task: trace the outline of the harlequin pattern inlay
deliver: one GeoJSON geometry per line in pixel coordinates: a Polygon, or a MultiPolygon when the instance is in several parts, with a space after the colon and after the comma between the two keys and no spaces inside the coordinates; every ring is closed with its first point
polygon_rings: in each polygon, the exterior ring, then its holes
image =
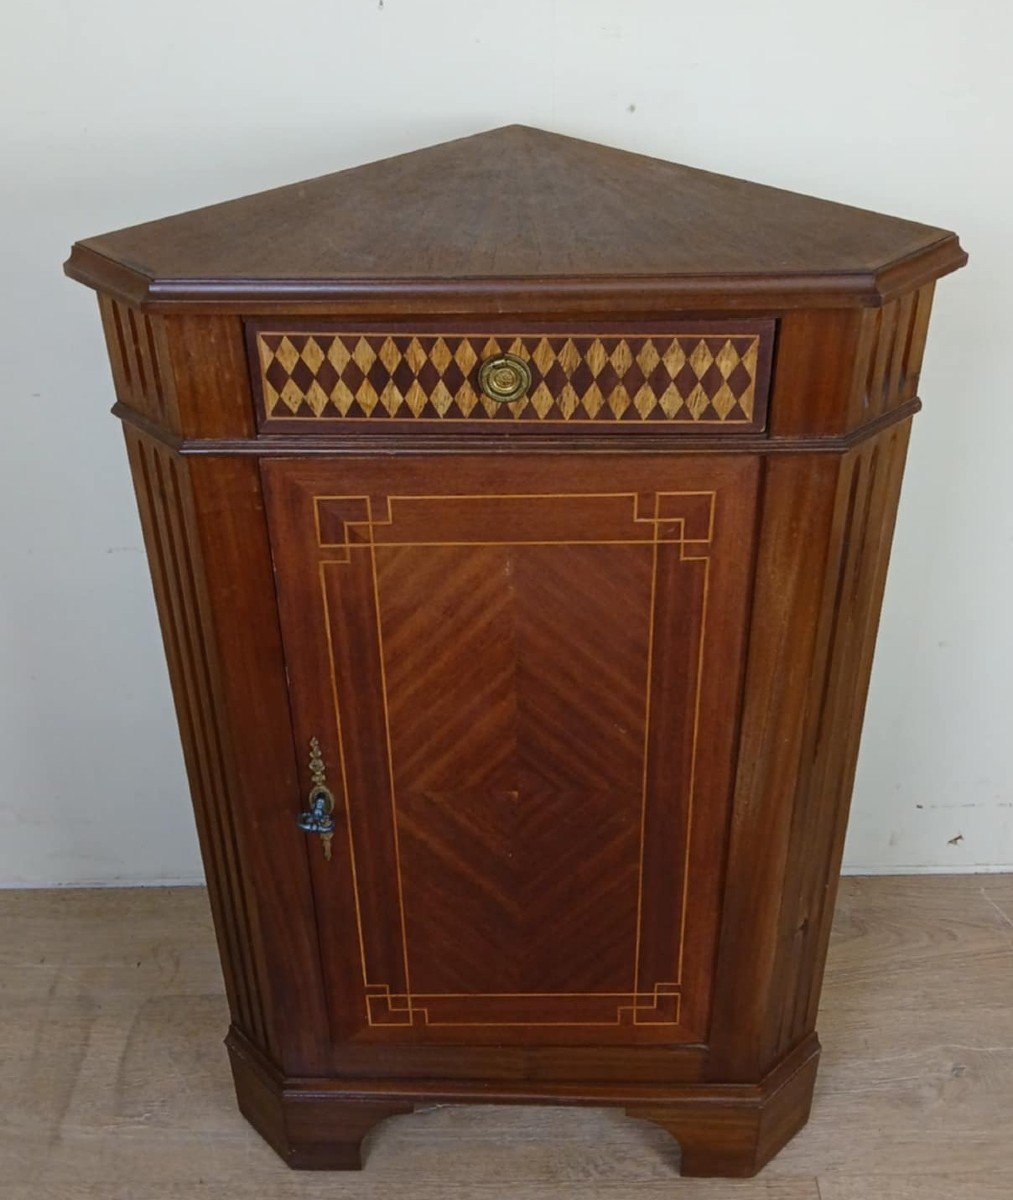
{"type": "Polygon", "coordinates": [[[762,337],[756,332],[706,332],[642,336],[527,336],[356,334],[257,331],[256,341],[264,422],[294,418],[362,420],[366,419],[477,420],[539,422],[668,422],[756,427],[761,419],[766,379],[761,377],[762,337]],[[513,402],[500,403],[483,394],[477,381],[481,362],[505,352],[526,360],[533,377],[527,393],[513,402]]]}

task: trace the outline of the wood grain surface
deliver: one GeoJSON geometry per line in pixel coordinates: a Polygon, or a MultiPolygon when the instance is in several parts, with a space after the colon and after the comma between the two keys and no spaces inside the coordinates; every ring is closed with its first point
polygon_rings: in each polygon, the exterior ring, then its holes
{"type": "Polygon", "coordinates": [[[920,304],[911,299],[872,322],[832,313],[799,319],[773,383],[773,424],[811,436],[839,435],[860,412],[859,440],[819,454],[692,453],[688,439],[659,454],[633,454],[617,430],[612,454],[485,451],[288,457],[253,439],[236,317],[152,316],[104,300],[105,328],[128,438],[234,1017],[230,1051],[241,1109],[286,1159],[311,1168],[354,1166],[362,1133],[393,1104],[485,1100],[619,1104],[682,1139],[684,1174],[750,1175],[807,1119],[816,1062],[815,1011],[878,611],[913,398],[920,304]],[[331,860],[293,819],[311,787],[309,747],[318,743],[337,799],[331,860]],[[224,434],[249,441],[264,458],[204,452],[224,434]]]}
{"type": "Polygon", "coordinates": [[[483,1200],[507,1194],[520,1200],[678,1198],[706,1200],[1005,1200],[1013,1191],[1013,876],[843,879],[820,1016],[824,1050],[811,1122],[754,1181],[675,1179],[676,1144],[661,1129],[595,1108],[445,1107],[387,1121],[370,1136],[365,1174],[316,1176],[290,1172],[236,1111],[224,1054],[207,1052],[229,1020],[205,891],[198,889],[5,892],[0,898],[0,1192],[9,1200],[223,1200],[259,1194],[282,1200],[378,1199],[402,1192],[423,1200],[483,1200]]]}
{"type": "Polygon", "coordinates": [[[340,467],[322,460],[262,464],[298,746],[318,738],[331,773],[340,827],[330,863],[311,847],[312,873],[337,1040],[548,1045],[700,1042],[706,1031],[739,690],[757,466],[750,457],[560,457],[492,463],[483,456],[455,458],[450,471],[440,458],[363,459],[340,467]]]}
{"type": "Polygon", "coordinates": [[[526,127],[515,125],[78,242],[66,266],[71,277],[135,302],[236,310],[264,303],[274,312],[309,304],[360,304],[382,312],[385,291],[395,300],[394,311],[415,311],[417,305],[537,312],[557,306],[693,308],[869,304],[955,269],[966,260],[955,235],[947,231],[526,127]]]}
{"type": "MultiPolygon", "coordinates": [[[[67,273],[97,288],[179,716],[231,1016],[228,1046],[241,1110],[290,1164],[312,1168],[356,1167],[367,1131],[413,1106],[447,1102],[613,1104],[681,1141],[683,1175],[752,1176],[807,1120],[819,1048],[815,1023],[877,622],[935,281],[967,257],[948,232],[516,126],[76,244],[67,273]],[[479,361],[509,349],[524,394],[497,408],[479,361]]],[[[196,1049],[174,1054],[171,1033],[160,1041],[165,1062],[131,1081],[137,1093],[165,1078],[187,1090],[207,1066],[196,1049]]],[[[124,1055],[169,1020],[165,988],[134,1015],[124,1055]]],[[[875,1087],[880,1066],[853,1055],[841,1068],[864,1093],[875,1087]]],[[[881,1020],[898,1042],[920,1028],[886,1005],[881,1020]]],[[[187,1103],[183,1117],[213,1131],[227,1118],[187,1103]]],[[[626,1159],[609,1117],[594,1143],[626,1159]]],[[[442,1115],[420,1129],[438,1152],[442,1115]]],[[[150,1117],[141,1101],[127,1110],[142,1132],[150,1117]]],[[[923,1029],[939,1021],[925,986],[923,1029]]]]}

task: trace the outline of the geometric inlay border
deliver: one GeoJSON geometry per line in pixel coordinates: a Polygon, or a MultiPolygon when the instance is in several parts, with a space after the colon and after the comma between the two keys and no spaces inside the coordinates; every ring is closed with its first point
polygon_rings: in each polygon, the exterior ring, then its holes
{"type": "MultiPolygon", "coordinates": [[[[679,1025],[693,814],[693,793],[706,634],[710,563],[706,551],[714,535],[716,493],[712,491],[679,492],[482,495],[411,496],[315,495],[313,499],[317,547],[325,553],[318,565],[345,803],[350,804],[344,765],[345,756],[325,574],[326,568],[350,564],[353,551],[369,552],[376,612],[380,606],[375,549],[399,546],[494,545],[643,545],[652,547],[651,603],[645,705],[645,746],[641,803],[640,864],[637,898],[637,944],[634,954],[632,990],[620,993],[424,993],[411,990],[397,826],[396,798],[392,764],[390,774],[390,801],[406,990],[399,991],[368,977],[352,822],[347,825],[367,1022],[371,1026],[568,1026],[679,1025]],[[640,950],[647,787],[647,741],[650,730],[650,704],[659,546],[678,546],[681,562],[702,562],[704,572],[685,833],[682,904],[677,979],[641,986],[640,950]],[[444,501],[458,506],[463,501],[520,505],[519,535],[506,541],[405,539],[398,520],[420,504],[444,501]],[[626,521],[626,538],[568,536],[543,542],[530,535],[530,502],[555,502],[553,529],[558,532],[561,502],[589,499],[615,502],[615,517],[626,521]],[[551,1019],[553,1002],[568,1002],[579,996],[599,1011],[589,1020],[551,1019]],[[539,1020],[504,1019],[506,1001],[538,1000],[539,1020]],[[475,1019],[463,1021],[447,1013],[464,998],[473,1006],[475,1019]],[[378,500],[382,500],[382,513],[374,512],[378,500]]],[[[389,764],[390,760],[390,723],[385,680],[381,671],[382,697],[389,764]]],[[[421,522],[419,530],[448,527],[443,521],[421,522]]],[[[382,635],[378,624],[379,652],[382,664],[382,635]]],[[[408,517],[403,524],[410,530],[413,523],[408,517]]]]}
{"type": "Polygon", "coordinates": [[[427,334],[251,329],[249,335],[262,425],[280,421],[408,421],[554,424],[670,424],[762,428],[770,353],[770,331],[701,329],[697,332],[596,335],[557,334],[475,335],[464,333],[427,334]],[[506,352],[525,360],[532,377],[527,393],[510,403],[495,402],[483,393],[478,380],[481,362],[506,352]]]}

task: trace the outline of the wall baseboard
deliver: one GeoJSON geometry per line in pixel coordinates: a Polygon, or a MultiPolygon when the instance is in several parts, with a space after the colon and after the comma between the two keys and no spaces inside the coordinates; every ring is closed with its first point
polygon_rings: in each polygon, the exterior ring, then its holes
{"type": "Polygon", "coordinates": [[[0,880],[0,890],[87,889],[183,887],[205,886],[205,880],[202,875],[148,878],[121,876],[106,878],[65,881],[23,880],[0,880]]]}
{"type": "MultiPolygon", "coordinates": [[[[112,878],[68,881],[22,880],[0,880],[0,890],[87,889],[182,887],[197,887],[206,884],[202,875],[147,878],[120,876],[112,878]]],[[[878,876],[1004,874],[1013,872],[1013,864],[977,864],[959,867],[952,866],[907,864],[879,866],[857,864],[845,866],[841,874],[849,877],[878,876]]]]}
{"type": "Polygon", "coordinates": [[[855,876],[928,875],[961,875],[1013,873],[1013,864],[978,864],[958,866],[942,865],[938,864],[924,865],[911,864],[867,865],[846,865],[842,870],[842,875],[851,877],[855,876]]]}

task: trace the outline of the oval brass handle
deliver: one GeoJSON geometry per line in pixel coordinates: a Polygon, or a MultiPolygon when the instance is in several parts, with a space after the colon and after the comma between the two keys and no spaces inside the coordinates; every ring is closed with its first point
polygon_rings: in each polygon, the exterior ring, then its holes
{"type": "Polygon", "coordinates": [[[505,403],[518,399],[526,393],[531,383],[531,372],[529,366],[523,359],[511,354],[503,354],[489,359],[482,363],[479,373],[479,382],[482,392],[491,400],[498,403],[505,403]]]}

